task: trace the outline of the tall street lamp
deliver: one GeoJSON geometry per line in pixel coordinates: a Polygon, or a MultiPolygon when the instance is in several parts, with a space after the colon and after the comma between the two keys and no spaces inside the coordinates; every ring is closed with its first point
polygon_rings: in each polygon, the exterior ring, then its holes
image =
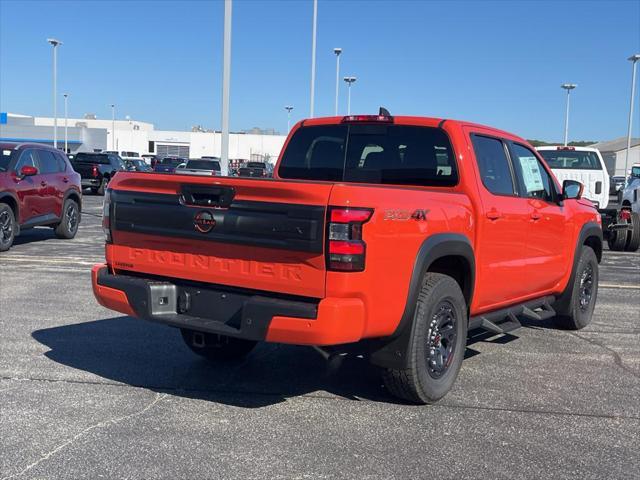
{"type": "Polygon", "coordinates": [[[115,145],[115,104],[111,104],[110,106],[112,111],[112,139],[111,137],[112,142],[112,146],[111,150],[115,151],[116,150],[115,145]]]}
{"type": "Polygon", "coordinates": [[[47,42],[52,45],[53,49],[53,98],[54,120],[54,133],[53,144],[54,148],[57,148],[57,47],[63,44],[62,42],[56,39],[52,38],[48,38],[47,42]]]}
{"type": "Polygon", "coordinates": [[[564,145],[567,146],[568,142],[568,132],[569,120],[570,98],[570,91],[576,88],[577,84],[566,83],[561,85],[561,88],[565,89],[567,92],[566,108],[565,121],[564,145]]]}
{"type": "Polygon", "coordinates": [[[286,106],[284,107],[287,112],[287,134],[290,130],[290,128],[291,112],[294,107],[292,106],[286,106]]]}
{"type": "Polygon", "coordinates": [[[342,52],[342,48],[334,48],[334,53],[336,56],[336,72],[335,95],[335,115],[338,116],[339,94],[339,74],[340,60],[340,56],[342,52]]]}
{"type": "Polygon", "coordinates": [[[352,84],[358,79],[354,76],[348,76],[343,78],[343,79],[348,85],[348,102],[347,115],[351,115],[351,88],[352,84]]]}
{"type": "Polygon", "coordinates": [[[68,150],[68,96],[70,96],[66,93],[63,94],[64,100],[64,112],[65,116],[64,131],[64,150],[65,154],[69,153],[68,150]]]}
{"type": "Polygon", "coordinates": [[[224,176],[228,175],[229,167],[229,114],[230,92],[231,45],[232,11],[232,0],[225,0],[224,5],[223,49],[223,73],[222,104],[222,121],[221,144],[221,174],[224,176]]]}
{"type": "Polygon", "coordinates": [[[314,107],[315,85],[316,56],[316,45],[317,23],[317,0],[313,0],[313,15],[312,38],[312,56],[310,92],[310,118],[314,118],[314,107]]]}
{"type": "Polygon", "coordinates": [[[635,54],[627,59],[632,62],[632,82],[631,89],[630,106],[628,124],[627,145],[625,163],[625,179],[629,168],[629,157],[631,145],[632,126],[632,122],[634,105],[635,89],[636,77],[636,64],[640,58],[640,54],[635,54]]]}

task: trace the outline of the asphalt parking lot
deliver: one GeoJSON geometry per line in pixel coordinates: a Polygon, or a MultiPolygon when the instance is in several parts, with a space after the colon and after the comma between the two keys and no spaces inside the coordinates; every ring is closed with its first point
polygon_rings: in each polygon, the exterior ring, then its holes
{"type": "Polygon", "coordinates": [[[306,478],[640,478],[640,254],[604,252],[599,295],[593,324],[578,333],[555,330],[551,323],[528,323],[508,337],[473,339],[454,390],[439,404],[427,407],[398,404],[384,391],[375,369],[359,358],[348,358],[337,371],[330,371],[322,358],[310,348],[261,344],[244,363],[217,368],[196,357],[184,346],[177,330],[128,318],[98,306],[91,292],[89,267],[102,259],[103,241],[100,225],[101,197],[86,195],[81,233],[72,241],[55,240],[51,229],[36,229],[21,236],[12,250],[0,256],[0,479],[19,478],[306,478]]]}

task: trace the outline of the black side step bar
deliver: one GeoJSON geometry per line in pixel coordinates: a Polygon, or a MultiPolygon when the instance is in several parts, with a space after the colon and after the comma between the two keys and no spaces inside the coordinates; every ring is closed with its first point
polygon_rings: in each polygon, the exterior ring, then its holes
{"type": "Polygon", "coordinates": [[[555,297],[549,296],[519,304],[492,312],[485,313],[477,316],[471,317],[469,323],[469,331],[480,328],[496,334],[504,334],[519,328],[521,324],[518,318],[519,316],[530,320],[541,321],[553,317],[556,313],[551,305],[555,301],[555,297]]]}

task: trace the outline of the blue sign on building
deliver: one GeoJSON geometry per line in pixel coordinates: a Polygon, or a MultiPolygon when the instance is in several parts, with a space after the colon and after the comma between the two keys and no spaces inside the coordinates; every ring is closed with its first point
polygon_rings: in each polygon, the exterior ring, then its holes
{"type": "Polygon", "coordinates": [[[0,112],[0,124],[7,124],[7,113],[5,112],[0,112]]]}

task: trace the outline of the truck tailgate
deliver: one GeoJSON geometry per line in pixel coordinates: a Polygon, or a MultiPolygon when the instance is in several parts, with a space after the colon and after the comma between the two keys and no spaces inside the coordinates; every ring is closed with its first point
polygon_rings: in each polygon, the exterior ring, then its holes
{"type": "Polygon", "coordinates": [[[110,222],[113,242],[107,245],[107,261],[117,271],[133,272],[287,294],[322,298],[325,292],[324,228],[327,204],[332,186],[328,184],[233,178],[187,178],[175,175],[121,173],[110,183],[111,193],[110,222]]]}

